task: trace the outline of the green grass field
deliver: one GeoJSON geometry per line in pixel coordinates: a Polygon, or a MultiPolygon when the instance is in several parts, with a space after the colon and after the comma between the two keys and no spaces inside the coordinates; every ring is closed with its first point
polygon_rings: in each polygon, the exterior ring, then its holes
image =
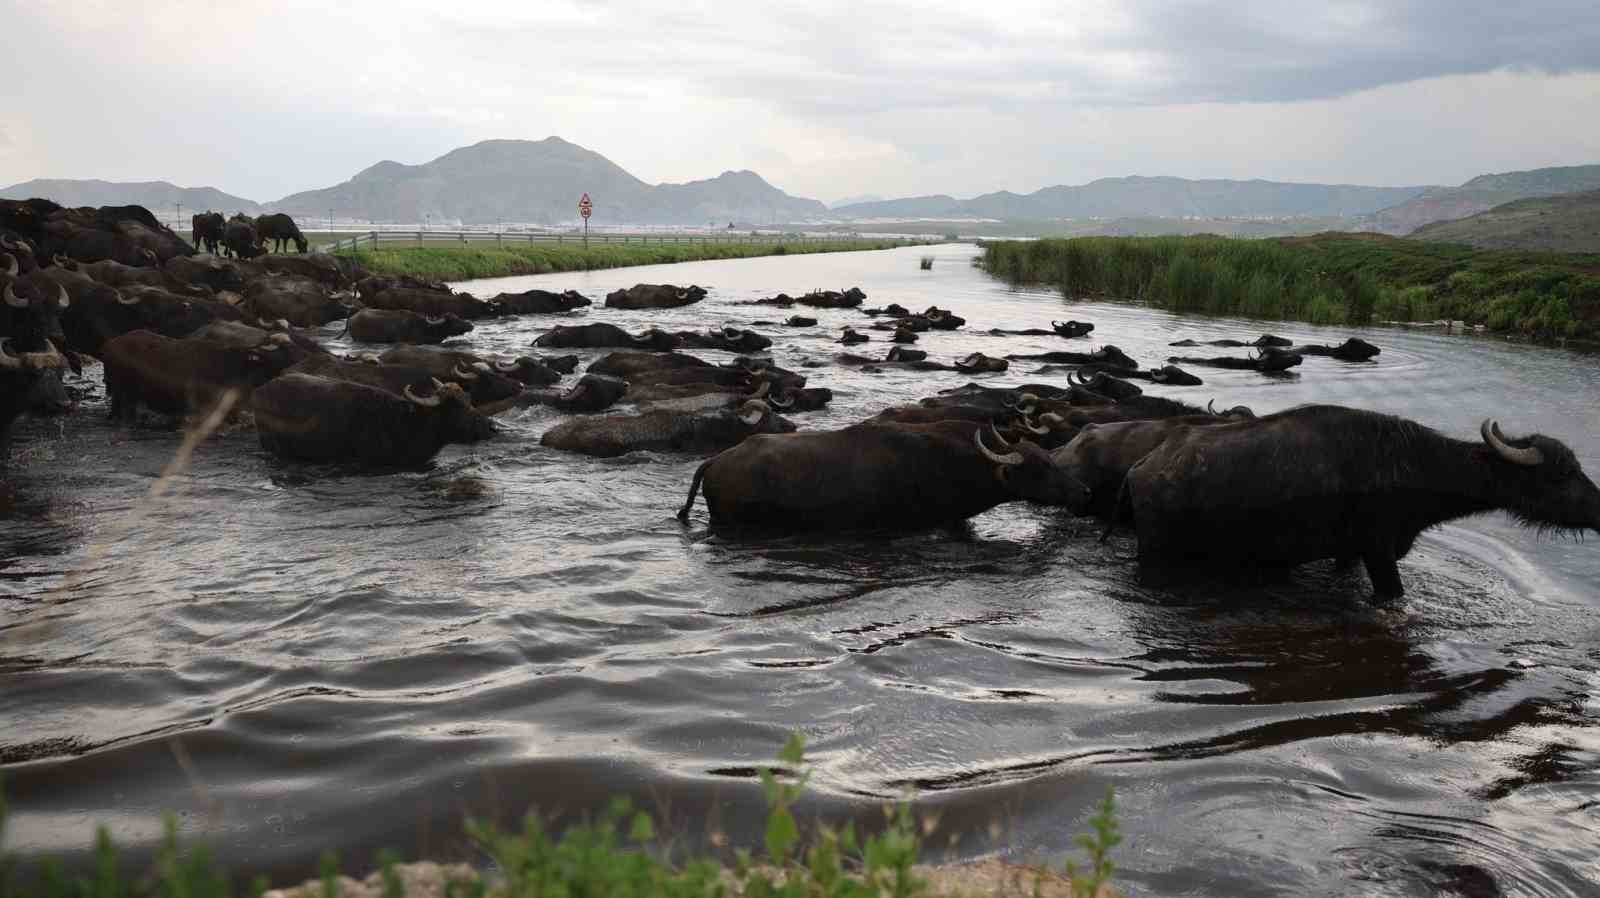
{"type": "Polygon", "coordinates": [[[989,242],[981,263],[990,274],[1018,285],[1053,285],[1070,297],[1129,299],[1147,302],[1173,311],[1336,324],[1454,320],[1539,339],[1600,339],[1600,255],[1477,250],[1463,245],[1430,243],[1368,234],[1329,233],[1306,237],[1248,240],[1211,237],[1105,238],[989,242]]]}
{"type": "Polygon", "coordinates": [[[446,281],[722,259],[731,259],[790,254],[876,250],[909,245],[905,242],[886,239],[755,243],[672,243],[643,245],[593,244],[586,249],[579,243],[498,246],[489,241],[458,246],[385,246],[340,252],[353,256],[365,267],[378,274],[404,274],[446,281]]]}

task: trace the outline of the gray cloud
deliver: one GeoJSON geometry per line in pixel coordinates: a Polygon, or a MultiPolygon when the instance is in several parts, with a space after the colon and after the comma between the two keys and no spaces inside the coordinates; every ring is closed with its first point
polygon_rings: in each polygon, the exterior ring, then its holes
{"type": "Polygon", "coordinates": [[[10,143],[0,150],[0,183],[38,176],[168,180],[211,185],[262,200],[339,181],[383,158],[419,163],[475,139],[558,135],[598,150],[647,180],[683,180],[751,166],[790,191],[829,199],[848,193],[984,192],[1134,173],[1399,183],[1458,181],[1484,170],[1600,159],[1595,97],[1600,95],[1600,8],[1593,3],[1401,3],[1131,2],[972,4],[813,2],[804,3],[477,2],[452,6],[428,2],[133,4],[96,0],[41,5],[0,0],[14,50],[0,89],[10,143]]]}

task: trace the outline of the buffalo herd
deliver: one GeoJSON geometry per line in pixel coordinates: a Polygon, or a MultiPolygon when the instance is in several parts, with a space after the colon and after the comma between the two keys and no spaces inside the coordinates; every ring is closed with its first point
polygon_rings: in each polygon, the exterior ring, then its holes
{"type": "MultiPolygon", "coordinates": [[[[569,416],[543,432],[545,447],[605,458],[643,451],[702,456],[678,517],[686,520],[702,494],[713,527],[721,532],[912,528],[954,524],[1008,501],[1060,507],[1136,533],[1142,561],[1275,568],[1323,559],[1364,564],[1377,600],[1404,594],[1397,564],[1421,532],[1448,520],[1498,509],[1532,526],[1567,532],[1600,531],[1600,494],[1567,446],[1544,435],[1509,437],[1491,419],[1473,442],[1457,440],[1397,417],[1336,406],[1307,406],[1257,418],[1248,408],[1201,407],[1145,392],[1149,388],[1202,383],[1180,364],[1242,369],[1277,377],[1311,357],[1363,365],[1379,348],[1355,337],[1338,346],[1300,345],[1279,337],[1211,342],[1244,354],[1176,356],[1146,368],[1116,346],[996,356],[975,352],[944,362],[908,345],[920,334],[962,328],[967,320],[946,309],[864,308],[860,288],[777,295],[755,305],[858,311],[864,328],[845,327],[835,342],[853,348],[801,366],[993,376],[1024,359],[1065,375],[1064,382],[999,387],[969,382],[834,430],[804,428],[796,416],[825,407],[834,393],[772,359],[770,337],[734,324],[703,331],[627,328],[604,321],[552,325],[533,344],[543,355],[497,356],[439,343],[471,333],[478,322],[512,315],[573,313],[593,304],[579,293],[536,290],[481,299],[420,278],[372,275],[349,258],[304,253],[305,239],[286,216],[195,215],[192,246],[138,206],[67,209],[44,200],[0,201],[0,450],[8,450],[11,424],[19,415],[59,413],[73,404],[62,378],[91,358],[100,362],[111,416],[127,424],[146,412],[168,419],[235,417],[254,426],[263,450],[285,460],[397,467],[424,466],[446,445],[493,439],[499,413],[536,406],[569,416]],[[336,333],[373,348],[338,356],[318,338],[336,333]],[[592,360],[572,386],[561,385],[583,362],[568,350],[587,350],[592,360]],[[268,240],[299,247],[301,255],[266,253],[268,240]],[[720,364],[695,356],[702,350],[733,354],[720,364]],[[893,336],[874,344],[873,329],[893,336]]],[[[701,302],[705,288],[642,284],[606,296],[606,309],[670,309],[701,302]]],[[[1082,340],[1094,325],[1069,320],[1015,333],[1082,340]]],[[[815,328],[818,319],[795,314],[783,326],[815,328]]]]}

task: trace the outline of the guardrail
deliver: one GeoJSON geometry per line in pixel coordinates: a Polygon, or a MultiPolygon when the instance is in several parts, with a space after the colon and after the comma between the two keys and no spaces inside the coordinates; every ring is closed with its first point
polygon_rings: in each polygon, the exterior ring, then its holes
{"type": "Polygon", "coordinates": [[[881,242],[891,238],[879,238],[857,235],[830,235],[740,234],[718,235],[696,234],[619,234],[609,233],[588,235],[540,232],[498,232],[425,230],[409,231],[383,230],[357,234],[320,247],[321,251],[332,252],[357,249],[364,245],[374,248],[384,243],[418,243],[435,242],[465,244],[472,242],[493,242],[499,245],[547,243],[567,245],[585,245],[595,243],[623,245],[710,244],[810,244],[848,241],[881,242]]]}

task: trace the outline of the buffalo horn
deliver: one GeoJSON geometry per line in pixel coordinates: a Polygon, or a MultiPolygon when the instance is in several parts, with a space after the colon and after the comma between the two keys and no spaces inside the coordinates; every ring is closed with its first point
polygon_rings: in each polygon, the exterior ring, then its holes
{"type": "Polygon", "coordinates": [[[1086,387],[1090,386],[1090,380],[1083,375],[1081,367],[1069,373],[1069,382],[1086,387]]]}
{"type": "Polygon", "coordinates": [[[1008,450],[1012,448],[1012,444],[1001,435],[992,419],[990,425],[990,430],[993,440],[1001,447],[1008,450]]]}
{"type": "Polygon", "coordinates": [[[263,344],[263,348],[274,348],[278,346],[287,346],[292,344],[292,338],[288,334],[279,332],[269,335],[265,344],[263,344]]]}
{"type": "Polygon", "coordinates": [[[31,302],[28,299],[17,296],[11,284],[7,284],[4,291],[4,300],[6,305],[15,308],[27,308],[31,302]]]}
{"type": "Polygon", "coordinates": [[[1152,369],[1150,373],[1151,380],[1156,383],[1166,383],[1168,379],[1167,373],[1162,369],[1152,369]]]}
{"type": "Polygon", "coordinates": [[[515,361],[508,361],[500,360],[495,362],[494,367],[502,372],[510,372],[518,370],[521,366],[519,362],[515,361]]]}
{"type": "Polygon", "coordinates": [[[1222,415],[1214,409],[1214,399],[1208,401],[1207,409],[1210,414],[1214,416],[1218,416],[1222,415]]]}
{"type": "Polygon", "coordinates": [[[50,342],[46,340],[46,351],[13,355],[6,347],[10,342],[10,338],[0,338],[0,367],[15,369],[26,368],[41,369],[67,367],[67,360],[50,342]]]}
{"type": "Polygon", "coordinates": [[[23,368],[23,362],[21,357],[15,356],[10,353],[8,346],[10,342],[10,338],[0,338],[0,369],[16,370],[23,368]]]}
{"type": "Polygon", "coordinates": [[[1491,419],[1485,419],[1480,429],[1483,440],[1503,459],[1514,464],[1526,466],[1535,466],[1543,463],[1544,459],[1543,453],[1536,447],[1518,448],[1508,445],[1497,423],[1491,419]]]}
{"type": "Polygon", "coordinates": [[[4,248],[5,250],[14,252],[25,249],[25,244],[15,240],[5,235],[0,235],[0,248],[4,248]]]}
{"type": "Polygon", "coordinates": [[[754,427],[770,412],[769,407],[762,400],[750,400],[744,404],[738,417],[749,426],[754,427]]]}
{"type": "Polygon", "coordinates": [[[1050,427],[1042,427],[1028,420],[1026,416],[1020,418],[1023,428],[1036,435],[1042,435],[1050,433],[1050,427]]]}
{"type": "Polygon", "coordinates": [[[122,305],[135,305],[141,303],[141,298],[138,294],[128,295],[128,294],[119,293],[117,302],[122,305]]]}
{"type": "Polygon", "coordinates": [[[20,270],[18,260],[12,255],[8,253],[4,254],[4,257],[7,263],[5,273],[11,276],[16,276],[20,270]]]}
{"type": "Polygon", "coordinates": [[[444,323],[446,320],[445,316],[424,316],[426,323],[430,325],[438,325],[444,323]]]}
{"type": "Polygon", "coordinates": [[[756,390],[749,398],[754,399],[762,399],[767,397],[771,385],[769,381],[763,380],[756,390]]]}
{"type": "Polygon", "coordinates": [[[415,394],[412,390],[412,386],[408,384],[403,387],[403,393],[406,399],[419,406],[426,407],[433,407],[438,406],[441,402],[440,396],[436,394],[430,397],[422,397],[415,394]]]}
{"type": "Polygon", "coordinates": [[[494,371],[487,362],[478,361],[472,363],[471,366],[473,369],[482,373],[491,373],[494,371]]]}
{"type": "Polygon", "coordinates": [[[1054,412],[1047,412],[1039,417],[1040,422],[1046,425],[1046,427],[1053,430],[1064,426],[1066,422],[1062,416],[1054,412]]]}
{"type": "Polygon", "coordinates": [[[458,362],[452,372],[452,376],[457,379],[467,381],[476,381],[478,374],[465,367],[458,362]]]}
{"type": "Polygon", "coordinates": [[[981,428],[974,431],[974,441],[976,446],[985,457],[998,465],[1007,466],[1021,465],[1024,459],[1020,452],[1013,451],[1003,455],[997,454],[984,445],[981,428]]]}

